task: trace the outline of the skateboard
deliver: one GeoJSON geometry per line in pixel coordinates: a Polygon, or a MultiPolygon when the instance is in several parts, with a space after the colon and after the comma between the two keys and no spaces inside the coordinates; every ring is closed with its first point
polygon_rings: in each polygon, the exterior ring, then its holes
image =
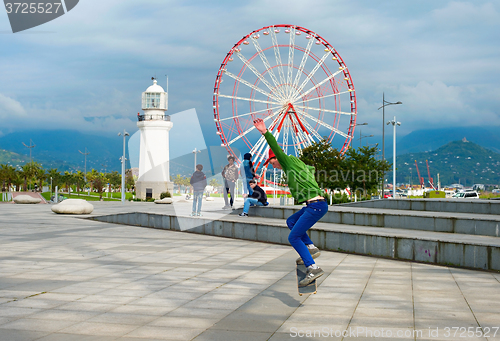
{"type": "Polygon", "coordinates": [[[307,270],[304,264],[299,265],[298,263],[296,266],[297,283],[299,296],[300,295],[301,296],[305,294],[316,294],[317,292],[317,286],[316,279],[312,282],[305,286],[299,286],[299,282],[306,276],[307,270]]]}

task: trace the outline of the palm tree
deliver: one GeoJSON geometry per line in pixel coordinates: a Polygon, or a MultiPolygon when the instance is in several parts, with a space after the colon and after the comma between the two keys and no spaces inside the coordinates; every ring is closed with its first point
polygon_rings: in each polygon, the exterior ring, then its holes
{"type": "Polygon", "coordinates": [[[39,182],[39,186],[38,187],[40,192],[44,191],[43,190],[43,182],[46,178],[47,175],[45,169],[44,169],[40,167],[36,171],[35,177],[37,178],[39,182]]]}
{"type": "Polygon", "coordinates": [[[121,174],[116,171],[114,171],[112,172],[107,174],[107,176],[109,183],[109,189],[108,189],[109,191],[112,185],[114,189],[115,189],[120,186],[121,186],[121,174]]]}
{"type": "MultiPolygon", "coordinates": [[[[52,179],[52,185],[53,187],[58,186],[61,184],[61,179],[62,177],[58,170],[55,168],[51,168],[47,173],[47,178],[48,180],[52,179]]],[[[51,192],[53,192],[55,188],[51,188],[51,192]]]]}
{"type": "Polygon", "coordinates": [[[0,181],[2,181],[2,192],[5,192],[6,190],[5,186],[6,184],[6,180],[8,165],[6,164],[1,164],[0,167],[0,181]]]}
{"type": "Polygon", "coordinates": [[[67,192],[69,196],[70,192],[70,187],[75,183],[74,174],[66,170],[63,176],[63,181],[66,188],[66,192],[67,192]]]}
{"type": "Polygon", "coordinates": [[[74,180],[77,187],[77,194],[80,195],[80,191],[81,187],[85,185],[84,173],[78,170],[76,174],[74,174],[74,180]]]}
{"type": "Polygon", "coordinates": [[[180,174],[177,174],[173,181],[175,185],[178,185],[179,187],[179,195],[181,192],[181,185],[183,185],[184,179],[180,174]]]}
{"type": "Polygon", "coordinates": [[[11,180],[14,185],[15,185],[16,189],[16,191],[20,192],[21,190],[21,185],[23,184],[24,180],[24,176],[22,172],[23,171],[15,171],[13,178],[11,180]]]}
{"type": "Polygon", "coordinates": [[[96,189],[99,194],[100,199],[102,199],[102,197],[103,189],[106,184],[108,180],[105,174],[99,172],[94,169],[93,169],[91,173],[87,177],[90,182],[95,189],[96,187],[96,189]]]}
{"type": "Polygon", "coordinates": [[[13,180],[16,178],[16,171],[15,167],[8,165],[7,166],[5,172],[5,179],[7,183],[7,191],[10,192],[12,185],[13,180]]]}

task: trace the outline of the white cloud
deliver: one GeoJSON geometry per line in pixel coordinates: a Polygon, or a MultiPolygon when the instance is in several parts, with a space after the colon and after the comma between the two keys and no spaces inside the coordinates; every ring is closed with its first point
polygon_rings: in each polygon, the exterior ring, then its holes
{"type": "MultiPolygon", "coordinates": [[[[388,100],[403,101],[403,105],[386,110],[386,114],[398,113],[405,124],[403,131],[437,126],[499,124],[500,99],[495,95],[499,90],[500,65],[497,60],[500,53],[498,4],[490,1],[436,1],[424,0],[414,3],[398,1],[322,0],[311,3],[296,1],[205,2],[198,2],[110,0],[106,1],[89,0],[80,2],[69,14],[35,29],[56,32],[49,34],[1,35],[0,73],[5,78],[0,87],[0,117],[4,118],[6,104],[22,113],[5,123],[10,129],[54,127],[101,131],[120,128],[134,129],[136,112],[140,111],[140,94],[148,85],[150,76],[169,74],[171,93],[169,106],[174,113],[195,106],[203,126],[211,117],[211,95],[216,72],[227,51],[244,35],[263,26],[281,23],[293,23],[313,30],[328,40],[344,59],[353,77],[358,96],[359,122],[370,122],[367,133],[378,134],[373,127],[380,126],[381,112],[377,111],[384,91],[388,100]]],[[[215,132],[212,126],[206,130],[215,132]]]]}
{"type": "Polygon", "coordinates": [[[0,119],[5,120],[10,120],[15,119],[18,117],[22,117],[26,116],[26,111],[21,104],[21,103],[15,100],[0,93],[0,119]]]}

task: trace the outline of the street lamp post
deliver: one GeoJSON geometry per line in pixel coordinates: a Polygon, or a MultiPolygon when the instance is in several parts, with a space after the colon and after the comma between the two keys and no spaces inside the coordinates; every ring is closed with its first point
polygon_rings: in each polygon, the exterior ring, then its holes
{"type": "Polygon", "coordinates": [[[200,153],[201,153],[201,151],[196,149],[196,147],[192,152],[194,155],[194,171],[196,171],[197,159],[197,154],[200,153]]]}
{"type": "MultiPolygon", "coordinates": [[[[364,126],[369,124],[365,122],[365,123],[356,124],[355,126],[357,127],[358,126],[364,126]]],[[[360,132],[360,137],[361,135],[361,130],[360,132]]],[[[354,141],[353,143],[353,148],[354,146],[354,141]]],[[[354,136],[353,137],[354,139],[354,136]]]]}
{"type": "Polygon", "coordinates": [[[125,129],[124,128],[123,133],[118,133],[118,136],[123,136],[123,154],[121,158],[120,159],[122,163],[121,185],[121,201],[124,205],[125,201],[125,166],[126,160],[125,156],[126,150],[126,137],[129,136],[129,133],[125,131],[125,129]]]}
{"type": "Polygon", "coordinates": [[[396,121],[395,115],[393,120],[387,122],[387,125],[392,124],[393,126],[393,198],[395,198],[396,194],[396,126],[400,126],[401,124],[402,123],[396,121]]]}
{"type": "Polygon", "coordinates": [[[361,131],[360,129],[359,145],[361,148],[362,144],[362,139],[365,138],[373,137],[375,135],[371,134],[373,135],[363,135],[362,136],[361,131]]]}
{"type": "MultiPolygon", "coordinates": [[[[87,148],[85,146],[85,153],[84,153],[79,150],[79,151],[83,156],[84,154],[85,159],[84,164],[84,178],[85,186],[87,186],[86,173],[87,173],[86,170],[86,158],[88,154],[89,156],[90,152],[87,152],[87,148]]],[[[88,195],[90,195],[90,186],[88,190],[88,195]]]]}
{"type": "MultiPolygon", "coordinates": [[[[384,162],[385,158],[385,107],[391,105],[396,105],[401,104],[403,103],[399,101],[397,102],[390,102],[385,100],[385,93],[383,93],[383,104],[382,106],[378,108],[378,110],[382,109],[383,111],[383,121],[382,142],[382,159],[384,162]]],[[[384,196],[384,182],[385,174],[383,174],[382,187],[382,199],[384,196]]]]}
{"type": "MultiPolygon", "coordinates": [[[[31,172],[33,168],[32,167],[32,148],[33,148],[37,145],[32,144],[32,140],[30,138],[30,144],[29,146],[22,142],[23,145],[29,149],[30,153],[30,162],[29,167],[30,167],[29,171],[31,172]]],[[[31,179],[29,185],[29,190],[31,190],[31,179]]]]}

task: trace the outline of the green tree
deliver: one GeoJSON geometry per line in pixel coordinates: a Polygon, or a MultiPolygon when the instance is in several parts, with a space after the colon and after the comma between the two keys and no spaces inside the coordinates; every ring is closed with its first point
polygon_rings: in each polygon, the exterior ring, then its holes
{"type": "Polygon", "coordinates": [[[220,186],[221,186],[220,182],[219,184],[217,180],[218,179],[212,178],[209,183],[209,185],[215,188],[219,187],[220,186]]]}
{"type": "Polygon", "coordinates": [[[102,199],[102,196],[103,190],[106,185],[108,181],[108,180],[105,174],[97,171],[94,168],[89,174],[87,178],[91,184],[94,189],[96,190],[99,195],[99,198],[102,199]]]}
{"type": "Polygon", "coordinates": [[[43,183],[46,179],[47,175],[46,171],[41,166],[37,168],[35,172],[35,176],[38,181],[38,188],[41,193],[43,190],[43,183]]]}
{"type": "Polygon", "coordinates": [[[178,185],[179,187],[179,195],[181,192],[181,185],[183,185],[183,180],[184,178],[179,174],[177,174],[173,181],[175,185],[178,185]]]}
{"type": "Polygon", "coordinates": [[[69,195],[70,191],[70,188],[75,182],[74,174],[72,172],[66,171],[62,177],[62,181],[65,186],[66,190],[66,191],[69,195]]]}
{"type": "Polygon", "coordinates": [[[15,171],[14,176],[12,179],[12,182],[16,188],[16,191],[20,192],[21,191],[21,187],[24,182],[24,176],[22,172],[23,171],[15,171]]]}
{"type": "Polygon", "coordinates": [[[7,175],[8,165],[6,164],[1,164],[0,167],[0,180],[2,183],[2,187],[1,191],[4,192],[6,191],[6,189],[7,175]]]}
{"type": "Polygon", "coordinates": [[[383,174],[390,169],[390,164],[386,161],[378,160],[374,157],[377,153],[377,146],[373,147],[364,146],[357,149],[353,148],[349,148],[345,154],[345,158],[351,171],[351,176],[347,177],[347,183],[352,192],[358,193],[359,197],[370,195],[376,193],[383,179],[383,174]]]}
{"type": "Polygon", "coordinates": [[[185,192],[186,194],[189,190],[190,192],[190,185],[191,187],[190,181],[190,177],[184,177],[181,184],[185,186],[185,192]]]}
{"type": "Polygon", "coordinates": [[[128,189],[132,189],[130,188],[135,187],[135,182],[132,170],[131,169],[127,169],[129,170],[126,170],[126,188],[128,189]]]}
{"type": "Polygon", "coordinates": [[[60,186],[62,183],[62,176],[59,171],[55,168],[52,168],[48,170],[47,175],[47,180],[52,182],[52,185],[51,192],[54,192],[54,190],[56,186],[60,186]]]}
{"type": "Polygon", "coordinates": [[[85,186],[85,180],[84,173],[81,171],[76,171],[78,172],[74,174],[74,179],[77,189],[77,194],[80,195],[80,191],[83,186],[85,186]]]}
{"type": "Polygon", "coordinates": [[[320,187],[334,191],[338,191],[349,188],[351,195],[356,192],[365,196],[371,194],[376,193],[378,187],[382,180],[384,173],[391,167],[387,161],[376,160],[375,156],[377,152],[377,146],[373,147],[349,148],[343,156],[337,149],[332,147],[328,140],[324,139],[302,150],[300,159],[309,165],[315,167],[315,177],[320,187]]]}
{"type": "Polygon", "coordinates": [[[2,165],[3,173],[4,180],[6,184],[6,191],[10,191],[12,186],[12,184],[17,175],[16,174],[17,171],[16,171],[15,167],[5,164],[6,165],[2,165]]]}
{"type": "Polygon", "coordinates": [[[121,174],[116,171],[114,171],[112,172],[107,174],[107,176],[110,186],[110,188],[108,188],[109,191],[111,187],[111,186],[115,189],[121,186],[121,174]]]}

